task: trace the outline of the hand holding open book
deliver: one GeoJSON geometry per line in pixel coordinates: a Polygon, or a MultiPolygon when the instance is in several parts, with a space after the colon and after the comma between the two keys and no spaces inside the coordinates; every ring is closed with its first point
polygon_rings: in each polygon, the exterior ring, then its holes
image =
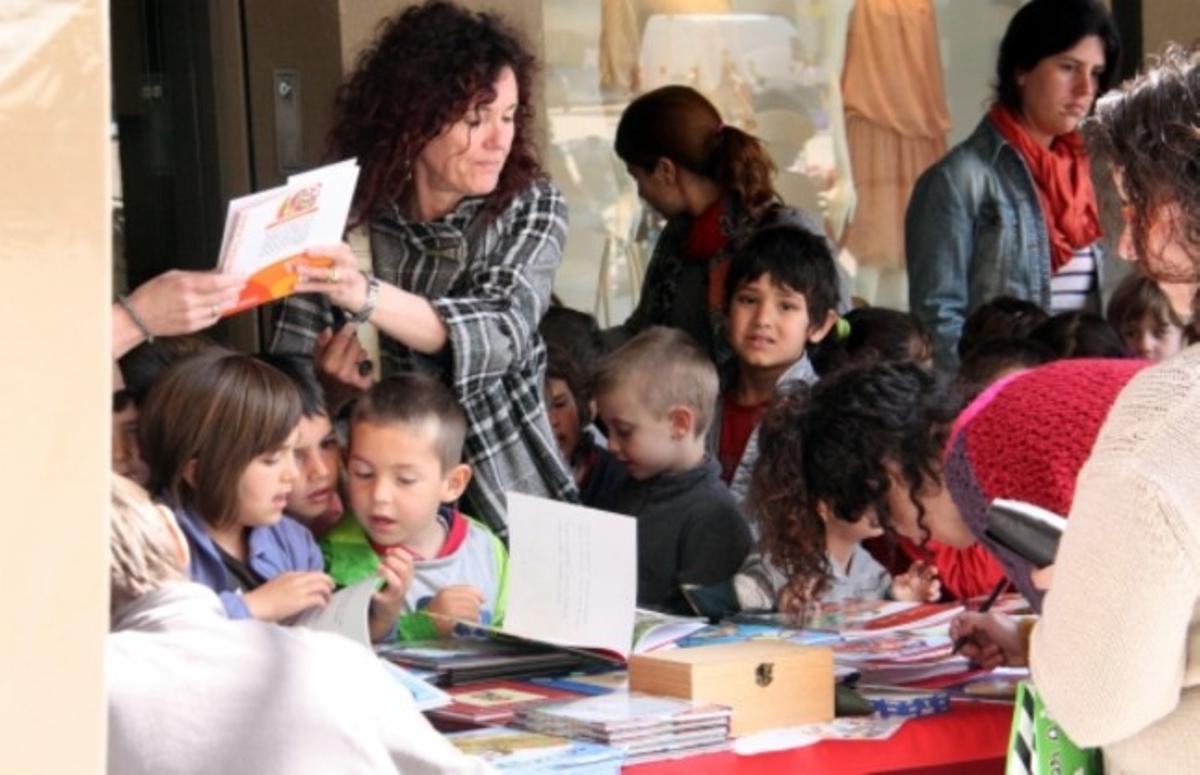
{"type": "Polygon", "coordinates": [[[338,280],[340,270],[331,256],[320,253],[319,248],[341,243],[359,172],[357,161],[350,159],[291,176],[285,185],[230,201],[217,270],[221,272],[244,274],[249,278],[236,304],[223,312],[226,316],[284,297],[296,291],[302,272],[310,279],[338,280]],[[324,277],[316,278],[303,270],[320,268],[324,277]]]}

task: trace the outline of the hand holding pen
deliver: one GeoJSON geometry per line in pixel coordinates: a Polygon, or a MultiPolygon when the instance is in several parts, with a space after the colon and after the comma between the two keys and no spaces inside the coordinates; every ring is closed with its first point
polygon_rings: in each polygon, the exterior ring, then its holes
{"type": "Polygon", "coordinates": [[[952,621],[949,634],[955,639],[953,653],[961,652],[974,663],[988,669],[1003,665],[1025,665],[1027,660],[1017,620],[1002,613],[989,612],[1007,585],[1006,579],[1001,581],[977,611],[968,611],[961,614],[952,621]]]}

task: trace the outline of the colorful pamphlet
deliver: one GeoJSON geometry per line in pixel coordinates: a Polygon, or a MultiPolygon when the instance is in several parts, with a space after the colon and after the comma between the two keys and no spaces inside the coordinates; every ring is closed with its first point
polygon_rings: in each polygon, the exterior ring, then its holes
{"type": "Polygon", "coordinates": [[[356,160],[350,159],[291,176],[285,185],[230,201],[217,267],[217,271],[246,274],[249,278],[236,305],[223,313],[227,316],[292,294],[298,278],[294,263],[300,261],[326,267],[331,262],[304,257],[305,251],[315,247],[335,244],[342,241],[359,171],[356,160]]]}
{"type": "Polygon", "coordinates": [[[889,608],[876,616],[848,624],[843,632],[848,635],[863,634],[879,634],[901,630],[917,630],[945,624],[964,610],[962,604],[948,603],[894,603],[889,608]]]}
{"type": "Polygon", "coordinates": [[[915,636],[903,634],[892,633],[874,637],[848,640],[833,646],[835,659],[844,663],[859,663],[884,662],[893,664],[900,663],[935,662],[952,656],[953,642],[948,636],[938,635],[915,636]]]}
{"type": "Polygon", "coordinates": [[[619,775],[624,755],[619,750],[593,742],[571,740],[561,737],[507,727],[489,727],[447,734],[449,741],[464,753],[482,758],[502,772],[525,773],[553,773],[565,772],[577,775],[619,775]]]}
{"type": "Polygon", "coordinates": [[[504,724],[509,722],[518,708],[551,701],[576,698],[580,694],[560,689],[524,681],[503,680],[478,683],[454,688],[448,691],[450,702],[432,713],[431,717],[442,720],[478,724],[504,724]]]}

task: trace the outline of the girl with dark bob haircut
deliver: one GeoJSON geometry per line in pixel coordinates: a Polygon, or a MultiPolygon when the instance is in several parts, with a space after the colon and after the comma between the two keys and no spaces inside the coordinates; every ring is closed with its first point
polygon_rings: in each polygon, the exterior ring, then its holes
{"type": "Polygon", "coordinates": [[[322,556],[309,530],[283,513],[297,474],[292,454],[302,410],[300,394],[291,379],[273,367],[250,356],[215,347],[173,364],[158,378],[146,398],[140,420],[140,441],[150,470],[149,489],[172,510],[189,543],[189,571],[192,579],[216,591],[231,618],[252,618],[281,622],[311,607],[324,605],[332,592],[332,582],[323,572],[322,556]]]}
{"type": "Polygon", "coordinates": [[[614,149],[636,181],[640,198],[667,220],[647,267],[639,304],[624,324],[611,331],[611,346],[657,324],[683,329],[703,346],[719,367],[732,357],[724,333],[723,307],[728,289],[725,280],[734,251],[758,226],[781,223],[802,227],[816,234],[824,234],[819,222],[783,205],[771,181],[775,168],[761,140],[724,122],[716,107],[694,88],[670,84],[642,95],[626,106],[617,128],[614,149]]]}
{"type": "Polygon", "coordinates": [[[1095,98],[1114,82],[1120,47],[1112,16],[1100,0],[1031,0],[1015,13],[1002,39],[997,66],[996,96],[993,104],[973,133],[918,179],[907,209],[905,232],[910,309],[922,318],[933,339],[935,364],[943,371],[953,372],[961,355],[956,348],[968,316],[990,299],[1004,295],[1031,302],[1050,314],[1081,310],[1099,313],[1103,259],[1098,242],[1102,232],[1088,154],[1078,127],[1090,112],[1095,98]]]}
{"type": "Polygon", "coordinates": [[[788,580],[778,597],[781,609],[803,614],[811,603],[818,602],[833,576],[827,553],[825,519],[854,524],[870,519],[889,536],[904,535],[922,546],[943,523],[956,530],[964,530],[942,481],[940,458],[957,408],[946,385],[937,375],[911,361],[849,367],[815,384],[784,394],[766,414],[760,427],[760,451],[749,498],[751,515],[758,521],[767,558],[788,580]]]}
{"type": "Polygon", "coordinates": [[[279,353],[314,355],[331,398],[353,396],[374,381],[358,369],[365,356],[350,327],[335,337],[330,330],[344,321],[373,324],[380,332],[381,377],[418,371],[437,377],[452,389],[469,417],[464,457],[475,470],[462,507],[504,537],[506,490],[559,499],[576,500],[576,487],[558,455],[541,400],[545,352],[537,325],[547,308],[566,233],[567,209],[562,195],[541,172],[531,142],[533,58],[528,49],[498,17],[436,0],[409,8],[380,24],[378,34],[338,93],[329,144],[332,157],[357,157],[361,168],[353,215],[369,234],[373,273],[359,272],[356,254],[344,243],[310,253],[333,261],[329,269],[300,265],[297,293],[282,304],[270,350],[279,353]]]}

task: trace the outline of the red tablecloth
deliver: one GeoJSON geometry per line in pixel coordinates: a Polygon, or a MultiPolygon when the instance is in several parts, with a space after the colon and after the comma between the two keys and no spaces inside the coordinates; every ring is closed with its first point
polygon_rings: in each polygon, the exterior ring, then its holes
{"type": "Polygon", "coordinates": [[[727,752],[629,767],[624,770],[631,775],[704,775],[708,773],[836,773],[840,775],[861,775],[867,773],[935,772],[944,775],[957,772],[985,775],[1002,772],[1012,716],[1012,705],[956,702],[950,713],[907,721],[889,740],[864,742],[828,741],[801,748],[753,756],[740,756],[727,752]]]}

